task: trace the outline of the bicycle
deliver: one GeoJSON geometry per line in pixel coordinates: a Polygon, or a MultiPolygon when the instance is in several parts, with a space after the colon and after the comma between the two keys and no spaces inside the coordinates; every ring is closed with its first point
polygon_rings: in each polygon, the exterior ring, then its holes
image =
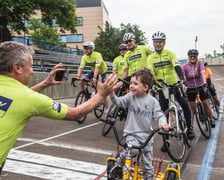
{"type": "MultiPolygon", "coordinates": [[[[127,115],[127,109],[122,108],[117,106],[113,104],[110,107],[105,120],[103,120],[102,133],[103,136],[106,136],[110,131],[114,125],[116,121],[117,118],[121,119],[119,120],[121,121],[126,119],[127,115]],[[108,122],[103,122],[106,121],[108,122]]],[[[118,80],[123,82],[123,84],[118,90],[116,94],[117,96],[121,96],[129,92],[129,82],[125,80],[120,79],[118,80]]]]}
{"type": "MultiPolygon", "coordinates": [[[[75,87],[77,87],[75,83],[77,81],[81,81],[85,82],[84,89],[79,92],[76,97],[75,103],[75,107],[83,103],[89,99],[90,99],[93,93],[96,93],[97,89],[97,85],[94,84],[91,80],[87,79],[82,79],[74,77],[73,77],[71,81],[71,84],[75,87]],[[90,86],[93,90],[93,92],[92,93],[89,89],[90,86]]],[[[105,106],[103,102],[102,101],[99,105],[94,108],[94,113],[97,118],[99,118],[103,115],[105,106]]],[[[82,124],[85,120],[87,116],[86,114],[85,116],[78,120],[76,121],[80,124],[82,124]]]]}
{"type": "Polygon", "coordinates": [[[214,119],[217,120],[218,120],[219,116],[219,108],[216,104],[212,95],[209,89],[208,90],[209,100],[211,111],[212,109],[212,114],[214,119]]]}
{"type": "MultiPolygon", "coordinates": [[[[121,147],[129,149],[128,150],[127,156],[125,159],[124,164],[122,167],[122,174],[119,175],[119,179],[130,180],[143,180],[144,178],[143,172],[141,167],[140,166],[140,161],[141,155],[140,150],[144,148],[157,132],[159,134],[165,135],[169,134],[169,132],[165,132],[160,128],[154,129],[142,145],[138,146],[130,145],[131,144],[122,143],[121,141],[123,138],[120,141],[119,136],[117,130],[115,126],[113,126],[113,130],[115,135],[115,138],[118,144],[118,146],[120,145],[121,147]],[[131,155],[132,148],[133,149],[137,149],[140,151],[139,152],[135,158],[135,161],[134,159],[131,155]]],[[[152,163],[154,167],[154,179],[159,180],[180,180],[180,165],[177,163],[169,163],[163,174],[161,171],[162,164],[164,157],[165,156],[155,156],[155,157],[152,162],[152,163]]],[[[116,161],[116,158],[119,154],[119,146],[118,149],[118,154],[114,157],[108,157],[106,163],[107,161],[107,179],[109,180],[113,180],[113,178],[110,178],[110,174],[109,176],[111,166],[113,166],[116,161]]],[[[172,129],[169,130],[172,131],[172,129]]]]}
{"type": "Polygon", "coordinates": [[[168,119],[168,123],[171,128],[173,128],[173,132],[167,136],[163,136],[164,145],[165,145],[168,154],[171,159],[176,162],[181,162],[183,159],[186,153],[187,147],[191,147],[186,134],[186,121],[184,117],[182,108],[179,104],[175,99],[175,93],[177,92],[181,94],[179,95],[183,95],[181,89],[182,85],[179,81],[175,84],[171,85],[166,84],[164,80],[160,80],[158,81],[162,82],[162,86],[156,84],[160,87],[162,87],[162,91],[164,95],[165,98],[169,101],[169,105],[167,111],[166,109],[165,114],[168,119]]]}
{"type": "MultiPolygon", "coordinates": [[[[194,114],[195,115],[198,126],[203,136],[207,139],[209,139],[211,135],[211,126],[210,122],[206,113],[202,102],[200,98],[200,95],[199,90],[202,88],[197,88],[196,90],[196,99],[195,103],[196,103],[195,107],[194,114]]],[[[187,92],[188,94],[195,93],[195,91],[188,90],[190,91],[187,92]]]]}

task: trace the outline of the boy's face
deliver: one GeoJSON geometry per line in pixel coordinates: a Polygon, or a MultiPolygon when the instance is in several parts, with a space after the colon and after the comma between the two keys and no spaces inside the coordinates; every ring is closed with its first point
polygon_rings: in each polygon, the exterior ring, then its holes
{"type": "Polygon", "coordinates": [[[149,85],[145,85],[141,83],[140,78],[141,77],[136,78],[135,76],[133,77],[131,77],[130,86],[130,90],[132,94],[136,96],[141,97],[145,96],[147,94],[148,86],[149,85]]]}

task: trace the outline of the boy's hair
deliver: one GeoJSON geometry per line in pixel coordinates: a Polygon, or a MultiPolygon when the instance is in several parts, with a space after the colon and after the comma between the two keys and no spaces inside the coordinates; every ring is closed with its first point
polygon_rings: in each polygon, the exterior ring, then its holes
{"type": "Polygon", "coordinates": [[[140,82],[145,85],[148,85],[149,89],[148,88],[147,93],[152,86],[154,79],[154,77],[150,69],[146,68],[142,68],[144,69],[141,69],[135,72],[130,76],[133,77],[139,78],[140,82]]]}

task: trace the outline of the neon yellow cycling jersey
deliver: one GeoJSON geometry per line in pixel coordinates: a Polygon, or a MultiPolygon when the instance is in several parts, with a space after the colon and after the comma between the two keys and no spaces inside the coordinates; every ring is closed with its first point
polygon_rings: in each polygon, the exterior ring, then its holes
{"type": "Polygon", "coordinates": [[[120,55],[114,59],[113,64],[113,70],[116,70],[117,74],[119,78],[122,78],[122,75],[125,67],[126,61],[124,61],[124,56],[120,55]]]}
{"type": "Polygon", "coordinates": [[[152,51],[149,47],[141,45],[137,45],[133,51],[130,50],[125,53],[124,59],[127,63],[125,67],[126,68],[128,68],[128,76],[131,76],[133,73],[142,68],[147,67],[147,58],[152,52],[152,51]]]}
{"type": "Polygon", "coordinates": [[[5,160],[10,150],[13,146],[16,140],[21,133],[23,129],[26,125],[31,116],[42,116],[50,118],[59,119],[63,119],[67,113],[68,109],[67,105],[55,102],[48,97],[44,95],[31,90],[31,89],[14,79],[4,75],[0,75],[0,168],[5,160]]]}
{"type": "MultiPolygon", "coordinates": [[[[149,68],[151,69],[155,76],[155,80],[159,79],[163,79],[166,83],[170,85],[175,84],[178,80],[178,76],[177,78],[176,72],[174,67],[178,65],[179,65],[176,60],[176,55],[172,52],[168,50],[162,50],[162,51],[160,54],[156,52],[153,53],[149,56],[147,61],[148,63],[149,68]]],[[[155,81],[159,84],[162,84],[157,81],[155,81]]]]}
{"type": "Polygon", "coordinates": [[[80,68],[84,68],[86,65],[91,67],[91,70],[94,71],[95,67],[100,67],[99,72],[99,74],[103,74],[107,72],[107,66],[103,59],[101,54],[98,52],[93,51],[90,55],[85,55],[87,54],[83,55],[83,56],[81,60],[80,68]]]}

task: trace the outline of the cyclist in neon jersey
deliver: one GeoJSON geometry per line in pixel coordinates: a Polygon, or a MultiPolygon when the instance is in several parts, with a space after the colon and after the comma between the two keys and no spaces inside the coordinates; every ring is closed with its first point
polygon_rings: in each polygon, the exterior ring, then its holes
{"type": "Polygon", "coordinates": [[[122,78],[122,75],[125,67],[126,61],[124,61],[124,56],[128,49],[128,48],[126,44],[120,44],[119,47],[119,51],[120,55],[116,57],[113,61],[113,67],[112,71],[115,73],[117,73],[118,78],[122,78]]]}
{"type": "MultiPolygon", "coordinates": [[[[158,31],[159,32],[155,32],[152,36],[153,44],[155,51],[155,52],[151,54],[148,58],[148,63],[149,67],[153,72],[155,76],[155,82],[159,85],[162,83],[156,80],[160,79],[163,79],[169,85],[176,84],[179,80],[183,81],[184,77],[181,68],[176,59],[176,55],[172,52],[168,50],[164,49],[166,42],[166,37],[165,33],[158,31]]],[[[181,94],[178,90],[175,94],[175,97],[181,106],[183,110],[185,119],[186,119],[187,129],[187,135],[188,139],[192,140],[195,136],[193,129],[193,125],[191,117],[191,112],[189,104],[187,97],[184,92],[182,86],[182,92],[181,94]]],[[[160,105],[163,111],[167,110],[168,108],[168,101],[164,96],[162,91],[160,87],[158,87],[159,91],[159,99],[160,105]]],[[[161,151],[166,151],[165,145],[161,146],[161,151]]]]}
{"type": "Polygon", "coordinates": [[[55,67],[44,81],[31,88],[27,87],[29,83],[30,78],[33,73],[32,64],[33,66],[33,60],[32,58],[33,50],[25,44],[9,41],[11,42],[2,42],[0,45],[0,173],[1,173],[4,163],[10,150],[14,145],[17,139],[32,116],[43,116],[48,118],[66,120],[72,120],[80,118],[84,115],[92,111],[95,106],[104,98],[109,95],[114,88],[118,89],[117,78],[115,74],[111,74],[106,81],[102,85],[100,76],[98,83],[98,90],[96,95],[86,102],[75,108],[74,107],[70,107],[65,104],[54,101],[49,97],[39,93],[37,93],[46,87],[55,84],[59,84],[62,82],[57,82],[53,80],[56,72],[62,69],[62,64],[60,64],[55,67]]]}
{"type": "Polygon", "coordinates": [[[123,73],[122,75],[122,79],[128,78],[126,79],[130,80],[130,76],[135,72],[140,69],[147,67],[147,58],[152,52],[152,51],[149,47],[141,45],[137,45],[136,43],[135,36],[133,33],[125,33],[123,37],[123,41],[127,44],[129,51],[127,51],[124,57],[124,59],[126,62],[125,68],[123,73]]]}
{"type": "Polygon", "coordinates": [[[205,73],[207,85],[210,92],[214,100],[216,105],[219,106],[220,106],[220,102],[217,95],[216,90],[214,85],[213,80],[212,72],[210,68],[208,68],[208,63],[206,62],[204,62],[205,69],[205,73]]]}
{"type": "MultiPolygon", "coordinates": [[[[102,57],[101,53],[94,51],[95,47],[95,46],[94,42],[90,41],[88,41],[83,44],[83,45],[85,56],[84,54],[81,60],[80,67],[78,68],[77,77],[81,77],[82,72],[86,65],[89,66],[90,66],[91,70],[85,75],[82,78],[92,79],[94,83],[95,81],[96,83],[99,74],[100,74],[102,78],[102,82],[104,82],[106,78],[107,70],[107,66],[102,57]]],[[[107,97],[104,99],[105,107],[105,115],[108,111],[109,107],[109,97],[107,97]]],[[[81,88],[83,88],[85,82],[81,81],[81,88]]]]}
{"type": "Polygon", "coordinates": [[[198,50],[194,49],[190,49],[187,54],[188,56],[188,63],[184,64],[183,67],[183,71],[185,78],[185,83],[187,87],[187,91],[188,99],[189,100],[192,112],[192,118],[194,117],[195,101],[197,92],[197,88],[199,90],[200,98],[205,108],[206,113],[209,118],[211,122],[211,127],[214,128],[215,126],[215,121],[212,116],[212,113],[209,102],[208,89],[207,89],[205,73],[205,69],[204,65],[202,61],[198,60],[198,56],[199,54],[198,50]]]}

